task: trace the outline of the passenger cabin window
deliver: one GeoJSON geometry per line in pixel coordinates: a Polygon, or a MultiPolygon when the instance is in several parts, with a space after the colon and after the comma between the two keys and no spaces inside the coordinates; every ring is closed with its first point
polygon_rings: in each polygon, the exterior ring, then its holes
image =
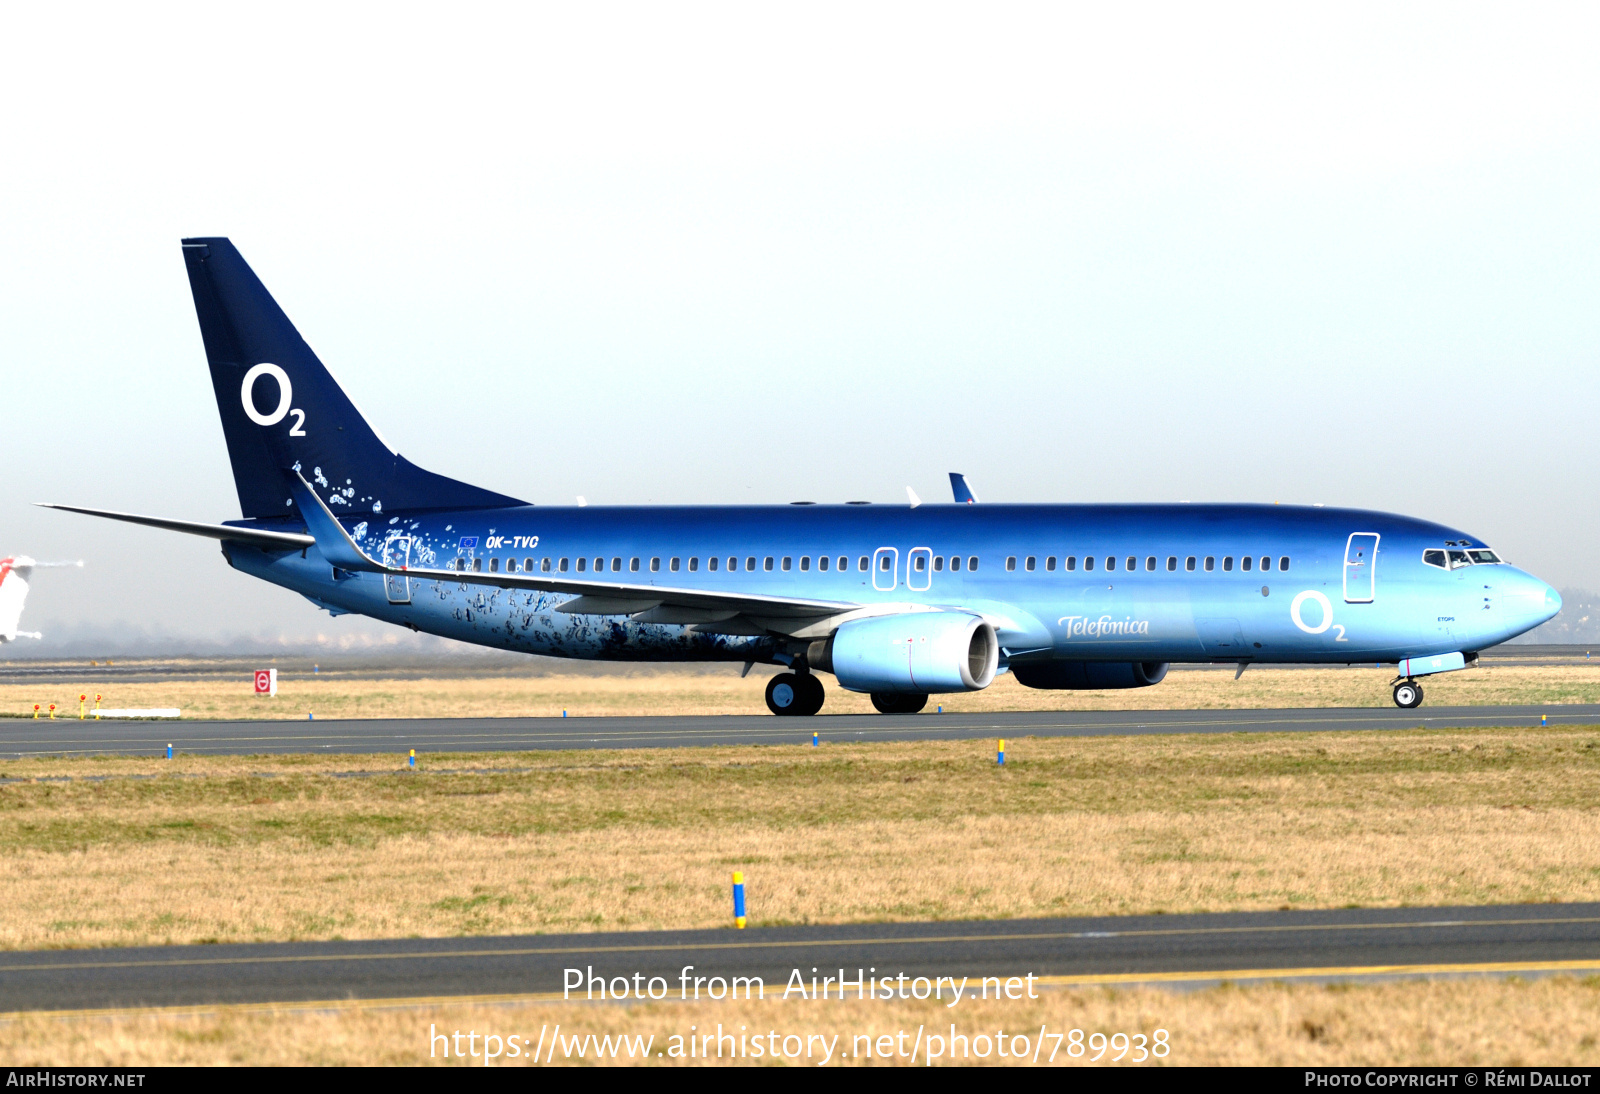
{"type": "Polygon", "coordinates": [[[839,556],[837,562],[837,569],[842,572],[848,570],[848,560],[846,556],[839,556]]]}
{"type": "Polygon", "coordinates": [[[818,569],[821,571],[828,571],[830,567],[830,556],[819,556],[818,561],[818,569]]]}
{"type": "Polygon", "coordinates": [[[913,558],[913,569],[918,572],[922,572],[926,570],[926,556],[919,554],[913,558]]]}
{"type": "Polygon", "coordinates": [[[1055,572],[1057,560],[1055,556],[1047,556],[1045,568],[1047,572],[1055,572]]]}
{"type": "Polygon", "coordinates": [[[1260,564],[1261,571],[1270,571],[1272,568],[1270,556],[1262,556],[1260,564]]]}
{"type": "Polygon", "coordinates": [[[649,566],[651,572],[658,572],[660,569],[660,565],[661,561],[659,557],[652,557],[649,566]]]}
{"type": "Polygon", "coordinates": [[[1155,556],[1149,556],[1146,560],[1146,570],[1153,573],[1157,568],[1157,560],[1155,556]]]}
{"type": "Polygon", "coordinates": [[[859,557],[858,564],[858,570],[864,572],[869,570],[869,557],[864,555],[859,557]]]}
{"type": "Polygon", "coordinates": [[[1067,556],[1064,562],[1064,568],[1068,571],[1075,571],[1077,568],[1077,560],[1076,556],[1067,556]]]}
{"type": "Polygon", "coordinates": [[[933,561],[933,570],[936,572],[942,571],[944,567],[944,556],[934,556],[933,561]]]}
{"type": "Polygon", "coordinates": [[[475,558],[472,562],[472,572],[482,572],[482,558],[475,558]]]}
{"type": "MultiPolygon", "coordinates": [[[[712,557],[708,559],[708,566],[709,570],[714,572],[718,569],[719,561],[719,557],[712,557]]],[[[693,568],[691,564],[691,569],[693,568]]]]}
{"type": "Polygon", "coordinates": [[[569,560],[564,557],[559,560],[558,570],[563,573],[568,572],[569,566],[569,560]]]}
{"type": "Polygon", "coordinates": [[[1126,564],[1125,568],[1130,571],[1133,571],[1137,569],[1137,559],[1130,555],[1126,560],[1126,564]]]}
{"type": "Polygon", "coordinates": [[[1036,556],[1027,556],[1025,560],[1025,570],[1031,572],[1036,569],[1036,556]]]}
{"type": "Polygon", "coordinates": [[[1241,569],[1247,572],[1251,570],[1253,560],[1251,556],[1244,556],[1241,560],[1241,569]]]}
{"type": "Polygon", "coordinates": [[[1094,556],[1085,556],[1084,561],[1084,567],[1085,571],[1092,571],[1095,567],[1095,560],[1094,556]]]}
{"type": "Polygon", "coordinates": [[[960,556],[951,556],[950,561],[950,569],[953,571],[960,571],[962,567],[962,561],[960,556]]]}
{"type": "Polygon", "coordinates": [[[1206,556],[1204,560],[1204,570],[1210,572],[1214,570],[1215,566],[1215,560],[1214,556],[1206,556]]]}
{"type": "Polygon", "coordinates": [[[1108,556],[1105,560],[1105,569],[1108,571],[1114,571],[1117,567],[1117,561],[1115,557],[1108,556]]]}
{"type": "Polygon", "coordinates": [[[672,557],[669,561],[669,568],[670,572],[679,572],[680,568],[680,558],[676,557],[672,557]]]}
{"type": "Polygon", "coordinates": [[[517,561],[513,558],[507,558],[505,568],[508,573],[517,571],[517,561]]]}
{"type": "MultiPolygon", "coordinates": [[[[745,570],[752,573],[756,568],[756,559],[753,555],[746,558],[745,570]]],[[[767,559],[767,568],[771,569],[771,559],[767,559]]]]}
{"type": "Polygon", "coordinates": [[[1016,569],[1016,556],[1008,556],[1006,560],[1005,567],[1008,572],[1016,569]]]}
{"type": "Polygon", "coordinates": [[[577,558],[577,572],[586,572],[588,559],[584,557],[577,558]]]}
{"type": "Polygon", "coordinates": [[[630,557],[629,570],[632,572],[636,572],[640,570],[640,558],[636,557],[630,557]]]}
{"type": "Polygon", "coordinates": [[[967,560],[967,569],[970,571],[976,571],[979,567],[979,556],[969,556],[967,560]]]}
{"type": "Polygon", "coordinates": [[[545,557],[541,559],[540,568],[542,572],[551,572],[552,568],[552,559],[548,557],[545,557]]]}
{"type": "Polygon", "coordinates": [[[1196,567],[1196,560],[1195,556],[1186,556],[1185,569],[1190,572],[1194,571],[1196,567]]]}
{"type": "Polygon", "coordinates": [[[810,569],[810,564],[811,560],[809,556],[801,556],[800,559],[799,568],[801,572],[808,572],[810,569]]]}
{"type": "Polygon", "coordinates": [[[498,573],[500,569],[500,560],[497,558],[492,558],[490,565],[490,573],[498,573]]]}
{"type": "MultiPolygon", "coordinates": [[[[699,560],[697,556],[692,556],[688,561],[688,568],[689,572],[698,572],[699,566],[699,560]]],[[[714,558],[712,561],[714,569],[714,558]]]]}
{"type": "Polygon", "coordinates": [[[604,571],[605,567],[603,558],[597,557],[594,561],[594,571],[598,573],[604,571]]]}
{"type": "Polygon", "coordinates": [[[763,566],[764,570],[769,571],[773,570],[774,560],[772,556],[766,556],[764,560],[764,564],[763,566]]]}
{"type": "Polygon", "coordinates": [[[880,558],[880,571],[887,572],[891,570],[893,563],[893,556],[886,554],[880,558]]]}
{"type": "Polygon", "coordinates": [[[1290,560],[1289,556],[1281,556],[1278,561],[1278,569],[1281,571],[1288,571],[1290,567],[1290,560]]]}
{"type": "Polygon", "coordinates": [[[1177,567],[1177,560],[1176,556],[1168,556],[1166,565],[1166,569],[1170,572],[1175,571],[1177,567]]]}

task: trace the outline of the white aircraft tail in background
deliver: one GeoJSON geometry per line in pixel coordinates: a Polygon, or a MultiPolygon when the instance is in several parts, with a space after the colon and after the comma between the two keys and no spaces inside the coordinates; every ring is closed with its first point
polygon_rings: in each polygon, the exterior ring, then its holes
{"type": "Polygon", "coordinates": [[[43,637],[39,632],[18,631],[18,626],[33,570],[39,568],[82,567],[84,561],[40,563],[26,556],[0,558],[0,643],[10,642],[20,637],[38,639],[43,637]]]}

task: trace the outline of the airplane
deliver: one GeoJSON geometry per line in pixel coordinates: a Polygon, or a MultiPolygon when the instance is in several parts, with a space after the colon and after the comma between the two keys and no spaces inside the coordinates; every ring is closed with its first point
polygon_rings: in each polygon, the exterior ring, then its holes
{"type": "Polygon", "coordinates": [[[43,639],[41,632],[18,631],[20,617],[29,588],[33,570],[45,568],[82,567],[84,561],[39,563],[31,557],[19,555],[0,559],[0,644],[12,642],[19,638],[43,639]]]}
{"type": "Polygon", "coordinates": [[[951,475],[955,503],[901,506],[860,502],[755,506],[540,506],[422,469],[401,456],[365,419],[227,238],[189,238],[182,248],[243,518],[209,523],[46,503],[50,507],[216,539],[233,568],[299,593],[332,614],[357,613],[434,635],[530,654],[634,662],[739,662],[782,666],[765,687],[766,706],[778,715],[815,715],[825,703],[824,673],[886,714],[920,712],[930,695],[981,690],[1007,671],[1026,688],[1126,690],[1160,684],[1172,663],[1277,664],[1393,664],[1392,701],[1406,709],[1423,703],[1421,678],[1471,666],[1481,650],[1530,630],[1561,610],[1557,592],[1464,531],[1428,521],[1368,510],[1270,504],[979,504],[962,476],[951,475]]]}

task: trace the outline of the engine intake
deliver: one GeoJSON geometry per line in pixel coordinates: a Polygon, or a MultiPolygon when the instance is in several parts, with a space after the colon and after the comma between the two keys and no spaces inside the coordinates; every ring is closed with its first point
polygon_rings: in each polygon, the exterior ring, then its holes
{"type": "Polygon", "coordinates": [[[1011,668],[1013,676],[1025,687],[1049,690],[1114,690],[1150,686],[1160,683],[1167,673],[1170,664],[1161,662],[1137,662],[1131,663],[1064,661],[1013,664],[1011,668]]]}
{"type": "Polygon", "coordinates": [[[977,616],[953,612],[913,612],[853,621],[843,624],[830,638],[812,643],[806,657],[811,668],[834,673],[841,687],[858,692],[900,692],[925,694],[980,690],[992,683],[998,666],[999,642],[992,626],[977,616]]]}

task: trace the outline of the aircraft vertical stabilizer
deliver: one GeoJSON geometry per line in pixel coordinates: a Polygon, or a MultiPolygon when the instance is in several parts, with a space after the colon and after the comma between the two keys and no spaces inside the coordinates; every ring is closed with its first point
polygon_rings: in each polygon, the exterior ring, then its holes
{"type": "Polygon", "coordinates": [[[227,238],[192,238],[183,240],[183,251],[243,515],[248,518],[294,516],[283,473],[299,466],[318,494],[338,512],[374,514],[396,510],[489,508],[524,505],[522,501],[423,470],[394,451],[364,418],[227,238]]]}
{"type": "Polygon", "coordinates": [[[969,487],[963,474],[953,472],[949,474],[955,502],[959,504],[976,504],[978,500],[969,487]]]}

